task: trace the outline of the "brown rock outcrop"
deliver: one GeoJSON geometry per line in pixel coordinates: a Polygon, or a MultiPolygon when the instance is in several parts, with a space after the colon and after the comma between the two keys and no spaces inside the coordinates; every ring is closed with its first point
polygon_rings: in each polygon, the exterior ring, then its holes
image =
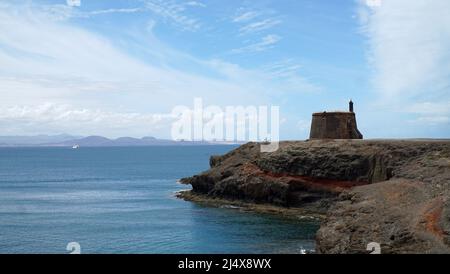
{"type": "Polygon", "coordinates": [[[317,235],[317,253],[366,253],[366,245],[370,242],[380,242],[383,253],[450,253],[450,209],[449,205],[450,177],[450,142],[426,140],[392,141],[387,140],[373,141],[351,140],[314,140],[305,142],[282,142],[278,151],[271,153],[260,153],[258,143],[249,143],[238,148],[223,156],[213,156],[210,161],[211,169],[199,175],[183,179],[182,182],[192,185],[192,192],[206,197],[226,199],[304,209],[304,211],[326,216],[317,235]]]}

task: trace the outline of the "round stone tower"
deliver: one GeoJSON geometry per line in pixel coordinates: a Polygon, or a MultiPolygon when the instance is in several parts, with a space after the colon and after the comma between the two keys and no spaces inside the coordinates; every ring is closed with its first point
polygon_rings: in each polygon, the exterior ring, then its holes
{"type": "Polygon", "coordinates": [[[362,139],[363,135],[359,131],[357,128],[356,117],[353,111],[353,103],[351,100],[349,103],[349,111],[347,112],[342,111],[334,112],[327,112],[313,113],[312,117],[312,121],[310,135],[310,139],[362,139]]]}

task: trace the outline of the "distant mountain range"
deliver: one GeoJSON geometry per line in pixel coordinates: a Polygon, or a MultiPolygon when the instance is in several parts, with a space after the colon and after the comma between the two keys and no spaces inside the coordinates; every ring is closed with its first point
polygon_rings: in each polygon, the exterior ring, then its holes
{"type": "Polygon", "coordinates": [[[222,142],[190,141],[176,141],[164,139],[159,139],[152,137],[135,138],[131,137],[122,137],[115,139],[111,139],[101,136],[90,136],[86,137],[78,136],[74,136],[66,134],[59,135],[47,135],[25,136],[0,136],[0,147],[36,146],[66,147],[77,145],[81,147],[95,147],[130,146],[164,146],[179,145],[183,146],[194,145],[206,145],[229,144],[236,144],[238,143],[222,142]]]}

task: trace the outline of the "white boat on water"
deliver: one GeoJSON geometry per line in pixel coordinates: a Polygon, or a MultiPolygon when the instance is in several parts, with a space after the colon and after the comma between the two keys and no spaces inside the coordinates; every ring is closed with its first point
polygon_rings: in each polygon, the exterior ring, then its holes
{"type": "Polygon", "coordinates": [[[79,145],[74,145],[73,144],[72,149],[78,149],[79,147],[79,145]]]}

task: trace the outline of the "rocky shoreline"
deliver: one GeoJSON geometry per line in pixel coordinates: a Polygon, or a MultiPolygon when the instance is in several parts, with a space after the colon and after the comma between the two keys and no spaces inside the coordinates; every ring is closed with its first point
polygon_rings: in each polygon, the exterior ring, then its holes
{"type": "Polygon", "coordinates": [[[222,156],[212,156],[210,160],[210,169],[198,175],[182,179],[181,183],[192,185],[192,191],[178,194],[183,199],[212,205],[227,204],[241,209],[278,214],[288,217],[302,217],[309,216],[322,219],[322,223],[316,237],[316,253],[367,253],[366,247],[369,242],[379,242],[383,253],[450,253],[450,141],[446,140],[315,140],[305,141],[282,142],[278,151],[271,153],[260,153],[260,145],[256,143],[248,143],[222,156]]]}
{"type": "Polygon", "coordinates": [[[179,191],[175,196],[186,201],[188,201],[207,206],[221,208],[227,208],[247,212],[255,212],[265,214],[271,214],[281,216],[287,218],[299,220],[307,219],[311,219],[319,221],[323,220],[327,216],[324,214],[308,211],[300,207],[291,207],[291,208],[265,203],[256,203],[240,200],[235,200],[228,198],[211,197],[203,194],[199,194],[192,191],[179,191]]]}

